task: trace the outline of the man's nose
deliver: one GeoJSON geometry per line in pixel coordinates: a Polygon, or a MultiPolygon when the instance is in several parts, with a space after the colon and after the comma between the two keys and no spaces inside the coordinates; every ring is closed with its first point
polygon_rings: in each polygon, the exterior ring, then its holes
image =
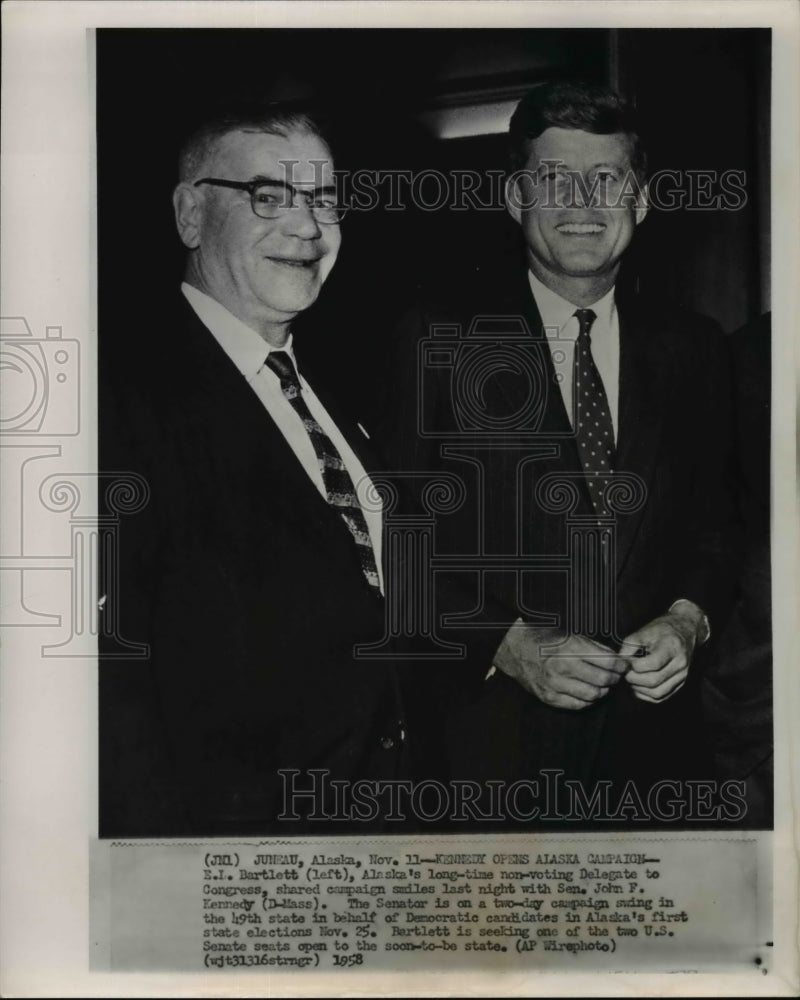
{"type": "Polygon", "coordinates": [[[575,208],[580,208],[591,207],[592,201],[586,179],[580,174],[575,172],[570,174],[566,194],[566,207],[575,208]]]}
{"type": "Polygon", "coordinates": [[[284,214],[282,228],[287,235],[292,235],[305,239],[313,239],[321,236],[321,228],[310,206],[306,202],[299,201],[286,209],[284,214]]]}

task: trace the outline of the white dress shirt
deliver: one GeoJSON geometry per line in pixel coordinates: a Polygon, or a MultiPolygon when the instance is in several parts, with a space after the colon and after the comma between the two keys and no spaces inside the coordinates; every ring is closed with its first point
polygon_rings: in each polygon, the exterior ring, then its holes
{"type": "MultiPolygon", "coordinates": [[[[574,314],[577,307],[548,288],[529,271],[529,283],[542,320],[557,375],[562,376],[558,381],[569,420],[573,423],[573,365],[575,345],[579,331],[579,323],[574,314]]],[[[619,321],[613,286],[605,296],[589,307],[597,314],[590,331],[592,356],[602,380],[608,400],[615,436],[618,440],[619,378],[620,354],[619,321]]]]}
{"type": "Polygon", "coordinates": [[[293,353],[291,336],[283,348],[272,348],[260,335],[234,316],[217,301],[184,281],[181,286],[182,292],[201,321],[209,330],[253,390],[281,432],[303,468],[322,496],[327,496],[318,460],[309,436],[299,416],[283,393],[278,376],[264,363],[271,350],[282,350],[290,355],[297,371],[303,397],[312,415],[337,449],[354,484],[357,497],[362,508],[372,544],[382,593],[383,579],[381,552],[382,536],[382,509],[370,480],[358,458],[299,370],[293,353]]]}

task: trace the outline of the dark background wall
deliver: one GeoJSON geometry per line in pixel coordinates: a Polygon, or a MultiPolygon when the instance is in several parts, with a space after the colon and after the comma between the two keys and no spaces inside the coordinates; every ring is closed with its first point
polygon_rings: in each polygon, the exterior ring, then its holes
{"type": "MultiPolygon", "coordinates": [[[[744,170],[747,200],[737,211],[651,211],[627,256],[622,281],[715,317],[729,332],[768,309],[770,33],[768,29],[605,30],[561,29],[164,30],[102,29],[97,34],[98,224],[101,352],[111,350],[114,312],[124,303],[145,303],[154,290],[178,285],[184,254],[174,229],[170,199],[180,139],[212,104],[239,97],[308,101],[325,106],[337,125],[337,167],[348,169],[404,170],[497,170],[505,167],[505,139],[501,131],[516,100],[537,80],[575,75],[616,86],[639,106],[653,170],[744,170]],[[494,124],[478,125],[493,108],[494,124]]],[[[370,212],[351,213],[344,225],[342,254],[312,315],[315,341],[310,345],[331,377],[344,377],[340,348],[342,336],[379,361],[388,331],[422,283],[458,285],[476,272],[507,267],[518,251],[518,233],[500,206],[487,210],[390,211],[383,205],[370,212]]]]}
{"type": "Polygon", "coordinates": [[[635,101],[644,123],[651,169],[745,171],[747,204],[737,211],[696,211],[654,212],[640,233],[636,265],[643,290],[658,292],[714,317],[730,332],[769,309],[770,37],[769,30],[656,30],[618,31],[618,87],[635,101]]]}

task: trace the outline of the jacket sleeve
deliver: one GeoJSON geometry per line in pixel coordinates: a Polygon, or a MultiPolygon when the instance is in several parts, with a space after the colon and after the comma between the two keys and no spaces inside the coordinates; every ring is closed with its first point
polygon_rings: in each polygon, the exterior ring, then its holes
{"type": "Polygon", "coordinates": [[[732,609],[740,563],[742,532],[736,503],[735,461],[735,433],[731,360],[728,342],[713,322],[706,321],[706,327],[697,335],[696,371],[704,376],[696,391],[700,403],[695,424],[702,460],[693,487],[695,516],[691,528],[690,550],[695,555],[688,562],[674,599],[688,598],[698,605],[708,617],[713,637],[721,633],[732,609]]]}
{"type": "Polygon", "coordinates": [[[125,391],[107,382],[101,384],[99,404],[100,432],[100,514],[110,514],[108,487],[133,475],[145,485],[145,496],[138,508],[118,518],[116,544],[101,549],[99,571],[106,583],[105,624],[99,639],[100,658],[98,678],[99,770],[99,836],[166,836],[180,833],[184,827],[184,811],[176,788],[159,709],[153,658],[153,618],[160,551],[157,500],[149,490],[153,478],[147,457],[136,442],[143,436],[136,431],[150,420],[145,402],[136,400],[130,387],[125,391]]]}
{"type": "Polygon", "coordinates": [[[387,473],[396,490],[397,506],[387,514],[387,536],[392,537],[392,519],[407,526],[409,534],[428,532],[427,541],[397,545],[384,558],[395,581],[400,581],[396,595],[388,594],[388,600],[399,602],[398,611],[407,624],[416,615],[416,624],[398,637],[398,656],[412,654],[418,658],[436,650],[429,637],[431,628],[442,642],[463,650],[452,658],[430,657],[438,673],[452,681],[452,692],[468,698],[481,692],[491,668],[494,654],[516,616],[507,602],[481,585],[477,572],[466,570],[436,570],[430,591],[417,575],[420,552],[411,549],[424,548],[426,557],[441,554],[438,530],[445,518],[454,518],[448,526],[451,554],[457,556],[462,546],[468,550],[467,534],[479,520],[479,501],[468,483],[460,485],[456,466],[442,459],[440,430],[448,439],[458,433],[445,381],[447,372],[427,365],[425,349],[431,326],[438,319],[430,308],[420,304],[405,316],[395,333],[384,378],[384,408],[376,428],[376,440],[387,462],[387,473]],[[468,615],[474,620],[470,626],[442,625],[443,616],[468,615]],[[419,517],[418,528],[410,527],[412,517],[419,517]],[[459,536],[458,525],[464,525],[463,536],[459,536]]]}

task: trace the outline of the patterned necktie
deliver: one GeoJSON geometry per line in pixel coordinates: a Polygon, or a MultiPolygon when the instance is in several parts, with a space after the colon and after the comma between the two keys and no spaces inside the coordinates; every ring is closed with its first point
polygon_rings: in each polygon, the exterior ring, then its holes
{"type": "Polygon", "coordinates": [[[301,386],[291,357],[285,351],[270,351],[265,363],[279,378],[284,395],[301,419],[311,441],[320,467],[328,503],[337,509],[352,535],[356,545],[362,569],[370,586],[379,594],[380,586],[372,543],[363,512],[357,498],[353,482],[337,449],[310,412],[302,394],[301,386]]]}
{"type": "Polygon", "coordinates": [[[590,329],[597,315],[590,309],[578,309],[574,314],[579,322],[579,333],[575,348],[574,371],[574,392],[577,402],[576,415],[577,419],[576,438],[580,459],[585,473],[590,494],[596,513],[602,515],[609,513],[603,500],[605,486],[613,470],[615,454],[614,433],[609,404],[601,377],[592,356],[591,350],[590,329]]]}

